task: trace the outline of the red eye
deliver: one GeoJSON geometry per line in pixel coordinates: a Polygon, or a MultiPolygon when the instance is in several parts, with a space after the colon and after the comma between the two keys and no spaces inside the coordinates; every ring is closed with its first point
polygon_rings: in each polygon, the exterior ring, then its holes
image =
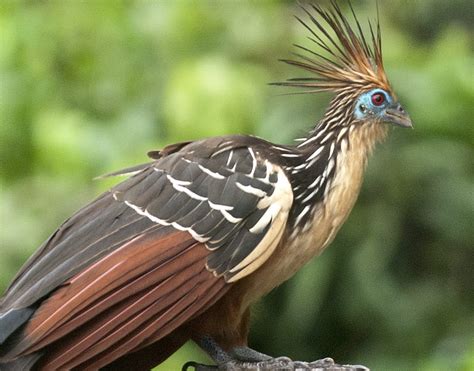
{"type": "Polygon", "coordinates": [[[371,99],[372,103],[376,106],[381,106],[385,101],[385,95],[382,93],[374,93],[371,97],[371,99]]]}

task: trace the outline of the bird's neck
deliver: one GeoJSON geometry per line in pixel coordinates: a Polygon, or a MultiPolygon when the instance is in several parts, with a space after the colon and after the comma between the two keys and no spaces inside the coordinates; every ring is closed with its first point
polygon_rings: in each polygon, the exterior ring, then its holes
{"type": "Polygon", "coordinates": [[[309,228],[313,216],[319,204],[326,203],[335,187],[346,187],[348,202],[353,203],[359,191],[363,173],[369,155],[372,151],[376,143],[384,138],[387,130],[386,125],[378,122],[356,122],[344,113],[333,111],[331,115],[326,114],[324,118],[296,148],[301,155],[289,171],[294,193],[294,205],[290,221],[295,229],[299,230],[309,228]]]}

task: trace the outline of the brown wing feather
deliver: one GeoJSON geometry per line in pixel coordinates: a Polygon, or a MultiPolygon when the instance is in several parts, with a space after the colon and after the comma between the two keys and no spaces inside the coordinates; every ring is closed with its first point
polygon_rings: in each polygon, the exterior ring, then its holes
{"type": "Polygon", "coordinates": [[[163,235],[163,230],[151,231],[137,237],[73,277],[44,301],[17,338],[18,342],[8,354],[9,358],[46,350],[40,366],[46,368],[69,368],[87,365],[94,368],[107,364],[130,352],[159,340],[219,299],[227,291],[224,279],[216,277],[204,268],[209,252],[203,244],[197,242],[187,233],[169,228],[169,233],[163,235]]]}
{"type": "Polygon", "coordinates": [[[189,320],[203,313],[225,294],[234,282],[258,269],[272,253],[284,230],[292,197],[291,187],[281,167],[262,157],[264,143],[248,137],[227,137],[186,145],[187,151],[167,155],[103,195],[70,218],[43,246],[12,283],[0,307],[5,328],[10,331],[0,353],[0,362],[12,362],[37,353],[41,358],[36,366],[42,369],[100,368],[161,341],[175,330],[184,331],[189,320]],[[253,148],[241,145],[246,138],[257,146],[253,148]],[[24,310],[28,316],[34,310],[32,317],[26,323],[24,310]]]}
{"type": "Polygon", "coordinates": [[[198,282],[192,285],[193,289],[167,310],[159,316],[151,320],[142,327],[138,327],[133,333],[123,338],[121,343],[95,360],[89,366],[91,370],[103,367],[113,361],[125,354],[138,350],[152,342],[156,341],[169,334],[182,324],[186,322],[203,309],[206,309],[221,297],[221,291],[227,292],[224,288],[225,284],[222,280],[213,282],[204,278],[209,273],[204,271],[196,278],[198,282]],[[148,341],[144,343],[142,339],[147,339],[148,341]]]}

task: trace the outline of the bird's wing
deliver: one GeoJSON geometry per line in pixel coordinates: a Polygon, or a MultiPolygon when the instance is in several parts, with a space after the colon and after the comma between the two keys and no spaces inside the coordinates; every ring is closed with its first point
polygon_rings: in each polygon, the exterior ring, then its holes
{"type": "Polygon", "coordinates": [[[168,154],[117,186],[66,221],[25,266],[9,288],[0,306],[0,322],[16,310],[38,307],[24,328],[6,340],[4,359],[37,351],[49,345],[47,364],[52,367],[100,366],[163,337],[216,302],[227,290],[230,284],[258,269],[271,255],[282,236],[293,197],[289,182],[282,169],[261,155],[258,149],[239,144],[239,140],[221,138],[192,143],[168,154]]]}

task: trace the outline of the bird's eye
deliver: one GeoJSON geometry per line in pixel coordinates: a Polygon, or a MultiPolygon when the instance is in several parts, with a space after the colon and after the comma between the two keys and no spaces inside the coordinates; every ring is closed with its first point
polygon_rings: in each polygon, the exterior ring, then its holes
{"type": "Polygon", "coordinates": [[[380,106],[384,103],[386,99],[384,94],[379,92],[372,94],[371,99],[372,103],[376,106],[380,106]]]}

